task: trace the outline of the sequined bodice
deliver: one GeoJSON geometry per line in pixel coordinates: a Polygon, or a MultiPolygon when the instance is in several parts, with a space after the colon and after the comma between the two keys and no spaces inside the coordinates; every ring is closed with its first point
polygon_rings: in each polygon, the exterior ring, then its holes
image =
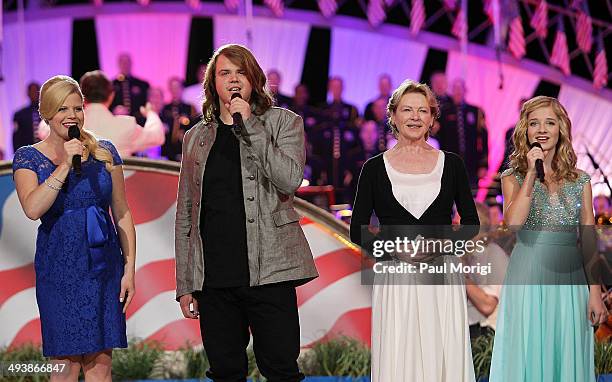
{"type": "MultiPolygon", "coordinates": [[[[549,193],[545,186],[538,181],[534,182],[533,196],[529,214],[523,228],[529,230],[558,230],[571,229],[577,226],[580,222],[580,214],[582,203],[583,185],[590,181],[590,177],[585,172],[580,172],[578,177],[574,182],[565,181],[555,193],[549,193]]],[[[524,180],[524,176],[514,172],[513,169],[507,169],[501,177],[513,174],[516,178],[521,186],[524,180]]]]}

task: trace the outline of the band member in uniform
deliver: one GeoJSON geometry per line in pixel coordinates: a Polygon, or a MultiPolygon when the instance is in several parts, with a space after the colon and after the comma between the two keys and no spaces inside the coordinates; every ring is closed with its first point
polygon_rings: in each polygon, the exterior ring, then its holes
{"type": "Polygon", "coordinates": [[[126,53],[121,53],[118,58],[119,73],[117,77],[113,82],[115,97],[110,108],[115,115],[131,115],[136,117],[139,125],[144,125],[145,119],[140,112],[140,107],[146,104],[148,95],[149,83],[132,75],[132,61],[130,55],[126,53]]]}
{"type": "Polygon", "coordinates": [[[166,126],[166,137],[161,154],[170,160],[177,161],[181,161],[181,150],[184,134],[192,126],[192,122],[196,117],[196,111],[193,105],[188,104],[183,101],[183,92],[184,86],[182,80],[177,77],[173,77],[168,82],[168,86],[171,97],[171,102],[163,107],[161,114],[162,120],[166,126]]]}
{"type": "Polygon", "coordinates": [[[38,105],[40,86],[38,83],[33,82],[27,85],[27,95],[30,100],[30,104],[15,112],[13,119],[14,128],[13,133],[13,150],[15,151],[22,146],[31,145],[39,141],[37,131],[40,121],[40,117],[38,111],[38,105]]]}

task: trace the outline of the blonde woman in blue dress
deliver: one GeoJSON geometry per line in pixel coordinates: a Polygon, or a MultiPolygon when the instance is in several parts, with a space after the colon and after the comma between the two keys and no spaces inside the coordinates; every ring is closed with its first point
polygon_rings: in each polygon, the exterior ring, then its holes
{"type": "Polygon", "coordinates": [[[490,374],[490,382],[595,382],[593,330],[592,326],[604,322],[608,315],[600,297],[601,291],[599,285],[588,285],[581,252],[578,245],[578,225],[593,225],[592,193],[589,175],[576,168],[577,159],[571,143],[571,123],[565,109],[556,98],[538,96],[524,103],[513,137],[515,150],[510,157],[510,168],[502,174],[502,188],[504,199],[504,218],[509,227],[517,227],[517,243],[512,253],[502,292],[490,374]],[[543,183],[537,180],[536,162],[539,158],[543,161],[545,178],[543,183]],[[537,141],[542,148],[531,147],[537,141]]]}

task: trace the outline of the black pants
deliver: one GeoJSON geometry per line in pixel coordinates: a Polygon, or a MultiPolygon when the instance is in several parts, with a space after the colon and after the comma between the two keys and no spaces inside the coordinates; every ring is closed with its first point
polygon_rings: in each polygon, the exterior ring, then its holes
{"type": "Polygon", "coordinates": [[[249,341],[249,327],[253,336],[253,348],[260,373],[270,382],[293,382],[300,381],[305,377],[300,372],[297,364],[300,348],[300,332],[295,287],[286,283],[280,283],[255,287],[219,288],[205,288],[198,298],[200,318],[200,325],[203,343],[210,365],[207,376],[216,382],[232,382],[245,381],[248,371],[248,365],[246,351],[249,341]]]}
{"type": "Polygon", "coordinates": [[[483,327],[478,323],[469,326],[470,336],[471,340],[474,340],[481,336],[490,334],[494,336],[495,332],[492,328],[488,327],[483,327]]]}

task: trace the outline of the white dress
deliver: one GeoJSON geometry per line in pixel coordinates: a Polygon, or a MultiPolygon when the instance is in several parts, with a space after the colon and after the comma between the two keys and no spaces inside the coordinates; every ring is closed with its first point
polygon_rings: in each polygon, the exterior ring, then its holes
{"type": "MultiPolygon", "coordinates": [[[[446,276],[448,282],[444,285],[425,285],[417,283],[415,277],[413,282],[406,283],[406,275],[386,273],[375,281],[373,289],[372,314],[372,382],[475,382],[469,334],[465,288],[460,275],[446,276]]],[[[444,158],[444,154],[441,150],[437,165],[431,173],[414,175],[401,173],[393,169],[384,157],[386,170],[392,185],[393,193],[398,202],[418,219],[435,199],[440,190],[444,158]]],[[[445,255],[444,261],[450,263],[458,260],[445,255]]]]}

